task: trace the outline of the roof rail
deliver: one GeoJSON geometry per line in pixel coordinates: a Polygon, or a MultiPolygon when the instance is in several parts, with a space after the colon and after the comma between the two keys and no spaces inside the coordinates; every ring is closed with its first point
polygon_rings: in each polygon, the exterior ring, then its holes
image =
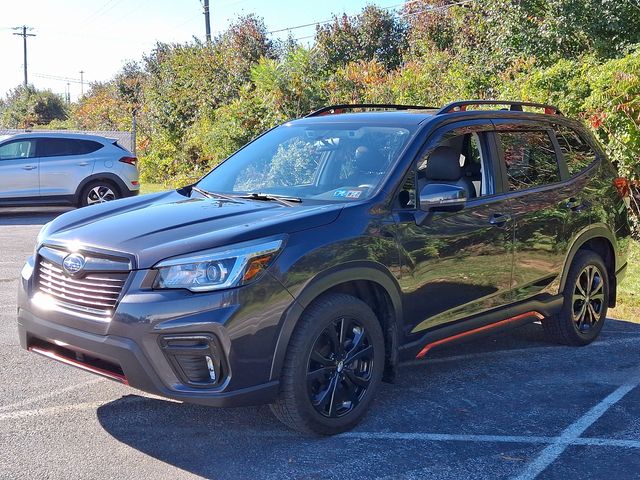
{"type": "Polygon", "coordinates": [[[502,100],[466,100],[464,101],[458,101],[450,103],[441,108],[437,113],[437,115],[457,112],[466,111],[468,106],[493,105],[501,105],[508,106],[510,111],[522,112],[524,107],[534,107],[543,109],[545,114],[556,115],[563,115],[561,111],[556,107],[552,105],[530,102],[502,100]]]}
{"type": "Polygon", "coordinates": [[[352,110],[360,108],[395,110],[427,109],[438,110],[438,107],[434,107],[411,105],[389,104],[362,103],[360,104],[340,104],[327,106],[314,111],[305,116],[304,118],[320,116],[328,114],[335,114],[344,113],[344,110],[352,110]]]}

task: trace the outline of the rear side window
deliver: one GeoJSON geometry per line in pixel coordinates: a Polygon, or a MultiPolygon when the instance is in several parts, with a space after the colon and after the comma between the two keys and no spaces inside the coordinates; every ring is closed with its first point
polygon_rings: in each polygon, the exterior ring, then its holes
{"type": "Polygon", "coordinates": [[[554,125],[557,140],[562,152],[570,175],[572,176],[579,173],[594,162],[596,158],[596,153],[590,145],[581,137],[579,133],[569,127],[562,125],[554,125]]]}
{"type": "Polygon", "coordinates": [[[4,144],[0,146],[0,160],[5,160],[25,158],[31,158],[35,156],[35,142],[32,140],[16,140],[4,144]]]}
{"type": "Polygon", "coordinates": [[[561,179],[554,146],[548,133],[542,130],[536,131],[526,131],[498,132],[498,138],[503,149],[510,191],[516,191],[557,182],[561,179]]]}
{"type": "Polygon", "coordinates": [[[78,155],[88,154],[96,151],[102,147],[102,144],[94,141],[75,139],[53,138],[44,138],[38,140],[39,144],[38,152],[38,156],[43,157],[78,155]]]}

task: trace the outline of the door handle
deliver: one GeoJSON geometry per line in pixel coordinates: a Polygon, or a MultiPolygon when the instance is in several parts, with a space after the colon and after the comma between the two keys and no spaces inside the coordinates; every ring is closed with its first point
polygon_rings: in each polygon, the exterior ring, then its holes
{"type": "Polygon", "coordinates": [[[29,165],[21,167],[25,170],[33,170],[37,168],[37,166],[29,165]]]}
{"type": "Polygon", "coordinates": [[[512,216],[508,214],[501,214],[497,213],[492,215],[489,219],[489,223],[494,226],[498,227],[502,227],[508,222],[512,220],[512,216]]]}
{"type": "Polygon", "coordinates": [[[78,162],[77,165],[82,166],[86,166],[90,164],[87,162],[78,162]]]}
{"type": "Polygon", "coordinates": [[[565,206],[568,209],[572,211],[579,211],[584,205],[584,203],[579,199],[572,197],[566,201],[565,206]]]}

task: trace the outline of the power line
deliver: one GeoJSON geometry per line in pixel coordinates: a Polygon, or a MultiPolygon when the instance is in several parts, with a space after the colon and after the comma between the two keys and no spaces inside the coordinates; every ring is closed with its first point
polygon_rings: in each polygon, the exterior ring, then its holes
{"type": "MultiPolygon", "coordinates": [[[[463,0],[449,4],[437,6],[431,6],[419,11],[403,13],[395,13],[400,18],[408,17],[422,13],[431,13],[448,9],[455,6],[459,6],[475,2],[477,0],[463,0]]],[[[312,26],[317,26],[332,22],[335,20],[333,19],[330,20],[306,24],[274,31],[268,32],[269,34],[292,30],[312,26]]],[[[389,9],[414,3],[422,0],[412,0],[404,3],[387,7],[383,7],[383,9],[389,9]]],[[[316,34],[295,38],[294,40],[296,41],[314,38],[316,34]]],[[[346,17],[350,19],[356,18],[359,14],[357,14],[346,17]]]]}
{"type": "MultiPolygon", "coordinates": [[[[452,7],[474,2],[476,0],[463,0],[458,2],[454,3],[437,6],[431,6],[417,12],[413,12],[401,14],[395,14],[399,17],[403,17],[432,11],[445,10],[452,7]]],[[[333,19],[314,22],[270,31],[267,33],[272,34],[295,30],[308,27],[322,25],[333,22],[335,18],[331,18],[333,19]]],[[[405,6],[406,6],[423,0],[410,0],[404,3],[379,8],[383,10],[389,10],[405,6]]],[[[347,16],[347,18],[355,18],[360,14],[355,14],[353,15],[347,16]]],[[[310,38],[310,36],[302,37],[294,39],[299,40],[307,38],[310,38]]]]}
{"type": "Polygon", "coordinates": [[[81,79],[61,76],[45,74],[38,73],[34,73],[33,76],[40,78],[41,78],[60,81],[70,83],[75,83],[80,84],[85,80],[81,79]]]}
{"type": "Polygon", "coordinates": [[[27,33],[27,30],[32,30],[32,28],[25,25],[21,27],[14,27],[13,30],[23,31],[20,33],[14,33],[13,35],[23,36],[23,45],[24,67],[24,84],[25,88],[28,84],[27,65],[27,37],[32,36],[30,37],[34,37],[37,35],[33,34],[27,33]]]}

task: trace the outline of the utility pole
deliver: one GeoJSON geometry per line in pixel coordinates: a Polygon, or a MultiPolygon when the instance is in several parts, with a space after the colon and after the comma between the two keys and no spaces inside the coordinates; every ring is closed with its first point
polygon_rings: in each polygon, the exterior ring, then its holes
{"type": "Polygon", "coordinates": [[[66,91],[65,93],[67,106],[68,105],[70,104],[70,84],[71,83],[67,82],[66,87],[66,91]]]}
{"type": "Polygon", "coordinates": [[[23,36],[23,43],[24,65],[24,84],[25,88],[28,84],[27,65],[27,37],[32,36],[37,36],[34,34],[28,34],[26,30],[31,30],[31,28],[24,25],[21,27],[16,27],[12,29],[14,30],[23,31],[20,33],[14,33],[14,35],[23,36]]]}
{"type": "Polygon", "coordinates": [[[204,0],[204,5],[203,3],[204,10],[205,22],[206,36],[206,40],[207,44],[211,44],[211,38],[210,17],[209,0],[204,0]]]}
{"type": "Polygon", "coordinates": [[[83,96],[84,92],[84,83],[83,76],[85,72],[82,70],[78,73],[80,73],[81,93],[81,96],[83,96]]]}

